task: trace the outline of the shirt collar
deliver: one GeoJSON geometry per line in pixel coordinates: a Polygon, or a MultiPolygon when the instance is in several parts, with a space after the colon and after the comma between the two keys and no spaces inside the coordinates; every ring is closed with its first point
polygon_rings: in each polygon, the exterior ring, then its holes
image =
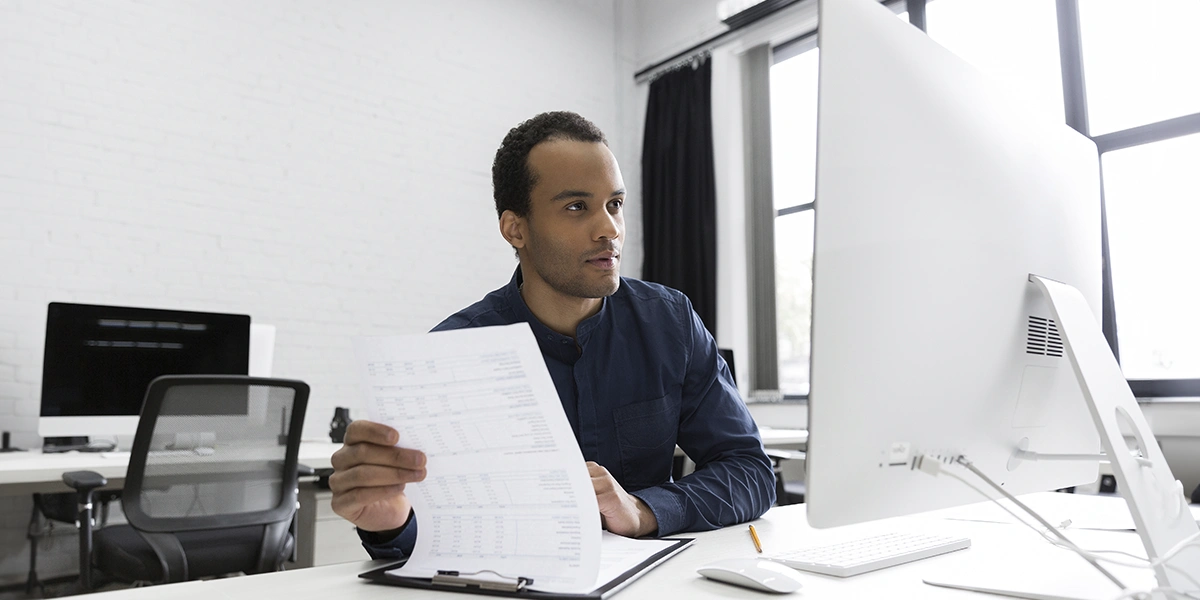
{"type": "MultiPolygon", "coordinates": [[[[511,280],[505,288],[506,299],[519,320],[527,322],[530,326],[544,356],[552,357],[561,362],[572,365],[578,360],[580,353],[573,338],[554,331],[539,321],[526,304],[520,293],[520,287],[523,282],[521,269],[518,265],[511,280]]],[[[593,319],[589,318],[585,323],[593,319]]]]}

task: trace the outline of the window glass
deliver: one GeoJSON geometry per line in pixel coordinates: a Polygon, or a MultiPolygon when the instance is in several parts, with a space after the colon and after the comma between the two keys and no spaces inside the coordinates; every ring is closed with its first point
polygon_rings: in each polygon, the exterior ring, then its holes
{"type": "Polygon", "coordinates": [[[1200,113],[1200,2],[1193,0],[1081,0],[1079,4],[1080,28],[1091,135],[1099,135],[1189,114],[1200,113]]]}
{"type": "Polygon", "coordinates": [[[1128,379],[1172,378],[1200,378],[1200,279],[1195,268],[1200,258],[1200,174],[1200,134],[1105,153],[1102,161],[1118,339],[1122,367],[1128,379]]]}

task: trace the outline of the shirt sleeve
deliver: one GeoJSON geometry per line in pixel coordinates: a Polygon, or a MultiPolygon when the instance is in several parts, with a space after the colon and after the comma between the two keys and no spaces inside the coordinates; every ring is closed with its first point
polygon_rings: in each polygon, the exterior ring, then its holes
{"type": "Polygon", "coordinates": [[[705,531],[756,519],[769,509],[776,499],[774,471],[760,439],[757,426],[740,396],[728,368],[719,356],[715,341],[692,309],[691,304],[685,300],[683,324],[690,347],[682,396],[677,443],[684,452],[696,462],[696,471],[676,481],[631,492],[648,506],[657,519],[659,537],[683,531],[705,531]]]}
{"type": "Polygon", "coordinates": [[[358,533],[364,547],[372,559],[399,559],[409,557],[413,551],[417,534],[417,525],[415,514],[410,511],[409,517],[405,524],[396,532],[386,532],[382,535],[377,532],[369,532],[358,529],[358,533]]]}

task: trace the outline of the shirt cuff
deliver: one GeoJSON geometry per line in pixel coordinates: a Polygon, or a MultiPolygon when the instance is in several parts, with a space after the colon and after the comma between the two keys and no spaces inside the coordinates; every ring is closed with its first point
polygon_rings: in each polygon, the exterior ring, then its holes
{"type": "Polygon", "coordinates": [[[387,531],[374,532],[356,529],[364,547],[373,559],[386,558],[404,558],[410,555],[415,545],[417,526],[414,512],[410,510],[407,521],[399,528],[387,531]]]}
{"type": "Polygon", "coordinates": [[[663,537],[682,531],[685,526],[685,511],[677,493],[662,486],[656,486],[629,493],[643,501],[654,515],[658,525],[658,529],[654,536],[663,537]]]}

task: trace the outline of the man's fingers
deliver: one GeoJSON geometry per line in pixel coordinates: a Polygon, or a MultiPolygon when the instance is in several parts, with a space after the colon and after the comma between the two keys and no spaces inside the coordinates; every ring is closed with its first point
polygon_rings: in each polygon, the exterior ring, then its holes
{"type": "Polygon", "coordinates": [[[329,478],[330,489],[336,494],[345,492],[359,488],[375,488],[383,486],[392,486],[421,481],[425,478],[427,472],[423,469],[413,470],[387,467],[375,465],[359,465],[345,470],[335,471],[329,478]]]}
{"type": "Polygon", "coordinates": [[[399,434],[395,429],[379,423],[363,420],[351,421],[348,427],[343,441],[347,445],[362,443],[368,443],[386,446],[392,446],[399,442],[399,434]]]}
{"type": "Polygon", "coordinates": [[[586,464],[590,476],[594,477],[610,475],[606,468],[593,461],[587,461],[586,464]]]}
{"type": "Polygon", "coordinates": [[[335,470],[348,469],[358,465],[368,464],[412,470],[423,469],[426,463],[426,457],[424,453],[418,450],[380,445],[372,443],[347,444],[335,452],[331,459],[331,463],[335,470]]]}
{"type": "Polygon", "coordinates": [[[591,480],[595,493],[598,495],[612,490],[612,486],[607,477],[592,477],[591,480]]]}
{"type": "Polygon", "coordinates": [[[619,485],[611,475],[601,467],[602,474],[594,474],[591,478],[593,488],[598,500],[604,501],[611,496],[616,495],[619,485]]]}
{"type": "Polygon", "coordinates": [[[404,492],[404,485],[395,485],[391,486],[371,487],[358,488],[344,493],[334,495],[331,502],[331,506],[335,513],[353,522],[358,520],[360,514],[364,508],[381,501],[394,499],[404,492]]]}

